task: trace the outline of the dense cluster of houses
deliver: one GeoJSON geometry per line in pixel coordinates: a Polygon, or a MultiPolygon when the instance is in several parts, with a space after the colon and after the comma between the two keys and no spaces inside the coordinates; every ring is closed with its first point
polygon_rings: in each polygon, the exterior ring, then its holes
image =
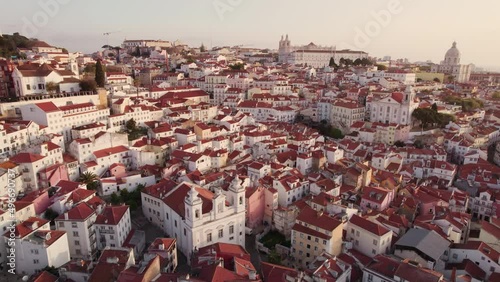
{"type": "MultiPolygon", "coordinates": [[[[316,65],[329,60],[329,50],[316,50],[316,45],[306,45],[311,58],[297,51],[281,52],[278,64],[267,51],[240,47],[199,50],[174,41],[127,40],[118,64],[104,54],[87,55],[66,53],[41,41],[25,52],[29,62],[12,64],[13,89],[20,101],[0,104],[0,225],[6,243],[14,248],[0,248],[0,261],[6,270],[11,252],[16,252],[15,272],[21,275],[34,275],[31,281],[415,281],[415,277],[432,281],[499,281],[500,272],[500,196],[500,168],[488,161],[488,153],[498,162],[500,152],[487,153],[499,138],[500,113],[495,104],[467,111],[446,101],[446,97],[488,99],[480,94],[491,85],[464,83],[444,84],[438,79],[421,80],[413,65],[393,60],[387,69],[371,65],[343,66],[316,65]],[[165,235],[148,242],[145,231],[137,228],[129,205],[112,205],[106,202],[112,197],[140,189],[140,212],[144,219],[165,235]],[[79,92],[80,72],[99,58],[105,65],[123,68],[123,72],[106,72],[106,87],[90,93],[79,92]],[[257,254],[244,249],[270,232],[280,233],[286,239],[273,250],[260,248],[278,260],[256,263],[257,254]],[[443,127],[426,128],[411,114],[417,109],[429,109],[456,117],[443,127]],[[319,132],[326,126],[340,130],[342,137],[334,139],[319,132]],[[185,257],[191,271],[178,268],[178,255],[185,257]],[[93,191],[84,179],[89,177],[99,183],[93,191]],[[47,89],[48,82],[60,85],[57,94],[47,89]],[[59,278],[48,272],[45,267],[58,267],[59,278]],[[148,58],[131,55],[137,51],[150,54],[148,58]],[[315,65],[306,63],[318,55],[315,65]]],[[[334,54],[354,60],[367,58],[367,53],[346,51],[334,54]]],[[[280,41],[280,48],[286,48],[288,39],[280,41]]]]}

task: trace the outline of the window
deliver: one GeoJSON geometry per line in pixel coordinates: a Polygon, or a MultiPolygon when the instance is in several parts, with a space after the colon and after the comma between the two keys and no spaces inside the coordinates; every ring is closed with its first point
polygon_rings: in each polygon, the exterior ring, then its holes
{"type": "Polygon", "coordinates": [[[177,227],[177,221],[175,220],[174,222],[174,226],[177,227]]]}
{"type": "Polygon", "coordinates": [[[212,235],[213,234],[209,233],[207,235],[207,242],[211,242],[212,240],[212,235]]]}
{"type": "Polygon", "coordinates": [[[185,227],[184,230],[184,236],[187,236],[187,232],[185,227]]]}
{"type": "Polygon", "coordinates": [[[75,240],[74,243],[77,247],[78,246],[80,245],[80,242],[77,240],[75,240]]]}
{"type": "Polygon", "coordinates": [[[110,240],[114,240],[114,236],[112,235],[110,235],[110,240]]]}
{"type": "Polygon", "coordinates": [[[326,245],[327,243],[327,241],[325,240],[323,240],[323,244],[326,245]]]}
{"type": "Polygon", "coordinates": [[[354,234],[355,232],[355,231],[352,227],[351,229],[351,234],[354,234]]]}
{"type": "Polygon", "coordinates": [[[378,243],[378,241],[374,239],[373,241],[373,245],[377,245],[378,243]]]}
{"type": "Polygon", "coordinates": [[[39,260],[38,259],[34,259],[33,262],[34,264],[38,264],[39,262],[39,260]]]}
{"type": "Polygon", "coordinates": [[[27,90],[31,90],[31,87],[28,83],[26,86],[27,90]]]}
{"type": "Polygon", "coordinates": [[[306,248],[307,246],[307,249],[310,249],[311,246],[309,245],[311,244],[307,244],[306,248]]]}
{"type": "Polygon", "coordinates": [[[80,249],[76,249],[75,251],[76,255],[81,255],[81,250],[80,249]]]}
{"type": "Polygon", "coordinates": [[[372,249],[372,254],[376,254],[376,250],[374,249],[372,249]]]}
{"type": "Polygon", "coordinates": [[[315,238],[315,242],[318,243],[319,241],[319,239],[317,238],[315,238]]]}
{"type": "Polygon", "coordinates": [[[453,259],[457,259],[458,257],[458,255],[457,254],[453,254],[452,257],[453,259]]]}
{"type": "Polygon", "coordinates": [[[72,222],[72,228],[77,228],[77,223],[76,222],[72,222]]]}
{"type": "Polygon", "coordinates": [[[360,237],[358,236],[360,236],[360,232],[358,231],[356,231],[356,236],[360,237]]]}
{"type": "Polygon", "coordinates": [[[218,230],[218,236],[219,238],[223,238],[223,229],[219,229],[221,230],[218,230]]]}
{"type": "Polygon", "coordinates": [[[60,222],[58,223],[59,227],[64,227],[64,222],[60,222]]]}
{"type": "Polygon", "coordinates": [[[73,236],[75,237],[79,237],[79,235],[78,231],[73,231],[73,236]]]}

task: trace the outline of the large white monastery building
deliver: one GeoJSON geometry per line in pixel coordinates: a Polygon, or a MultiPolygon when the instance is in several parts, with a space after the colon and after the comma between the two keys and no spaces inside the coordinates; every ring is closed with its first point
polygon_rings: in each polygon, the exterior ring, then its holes
{"type": "Polygon", "coordinates": [[[279,62],[295,65],[302,64],[316,68],[328,66],[331,58],[338,64],[341,58],[348,59],[353,61],[357,59],[368,58],[368,53],[362,51],[344,50],[336,50],[336,47],[326,47],[318,46],[311,42],[310,44],[303,46],[292,46],[287,34],[285,38],[282,35],[279,45],[279,62]]]}

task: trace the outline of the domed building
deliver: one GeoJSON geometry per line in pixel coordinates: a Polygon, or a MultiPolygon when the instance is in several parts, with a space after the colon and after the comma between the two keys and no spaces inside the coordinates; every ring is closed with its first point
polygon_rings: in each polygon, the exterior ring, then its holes
{"type": "Polygon", "coordinates": [[[468,83],[472,69],[472,65],[461,65],[460,62],[461,58],[461,54],[457,47],[457,43],[453,41],[452,47],[446,52],[444,61],[443,61],[438,65],[436,64],[431,67],[431,72],[445,73],[447,77],[452,76],[454,77],[454,81],[462,83],[467,81],[468,83]]]}

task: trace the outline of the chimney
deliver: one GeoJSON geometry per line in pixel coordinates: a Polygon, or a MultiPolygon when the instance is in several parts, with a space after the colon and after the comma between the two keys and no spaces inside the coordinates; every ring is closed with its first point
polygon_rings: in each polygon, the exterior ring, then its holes
{"type": "Polygon", "coordinates": [[[65,212],[64,215],[64,219],[67,220],[69,219],[68,212],[65,212]]]}
{"type": "Polygon", "coordinates": [[[107,263],[113,263],[117,264],[119,261],[118,257],[108,257],[106,260],[107,263]]]}
{"type": "Polygon", "coordinates": [[[257,276],[256,278],[257,274],[255,270],[250,270],[248,276],[250,281],[251,280],[256,280],[257,278],[257,276]]]}

